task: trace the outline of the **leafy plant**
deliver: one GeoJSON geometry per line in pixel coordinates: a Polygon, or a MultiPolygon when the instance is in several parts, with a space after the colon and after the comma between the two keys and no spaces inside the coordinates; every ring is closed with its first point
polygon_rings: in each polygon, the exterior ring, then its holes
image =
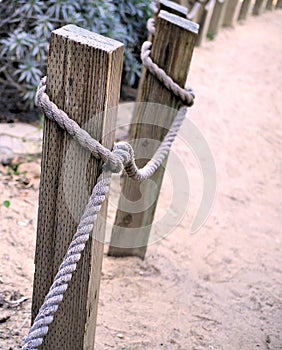
{"type": "Polygon", "coordinates": [[[36,89],[41,77],[46,73],[49,37],[51,31],[66,24],[72,23],[123,42],[125,46],[124,68],[122,82],[126,85],[135,85],[140,75],[140,64],[139,55],[141,44],[146,38],[146,22],[151,14],[150,6],[151,0],[103,0],[48,0],[44,1],[38,0],[0,0],[0,89],[2,98],[9,96],[15,103],[19,109],[34,108],[34,100],[36,89]]]}
{"type": "Polygon", "coordinates": [[[13,165],[11,166],[7,166],[7,175],[11,176],[14,175],[18,176],[19,174],[18,169],[18,165],[13,165]]]}
{"type": "Polygon", "coordinates": [[[215,35],[211,33],[207,33],[207,39],[211,41],[215,39],[215,35]]]}
{"type": "Polygon", "coordinates": [[[10,206],[10,201],[9,200],[5,200],[4,199],[3,204],[6,208],[9,208],[10,206]]]}

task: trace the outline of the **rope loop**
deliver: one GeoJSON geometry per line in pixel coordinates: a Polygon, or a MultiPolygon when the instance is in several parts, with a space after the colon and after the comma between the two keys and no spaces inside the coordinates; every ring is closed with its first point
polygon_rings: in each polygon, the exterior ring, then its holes
{"type": "MultiPolygon", "coordinates": [[[[139,169],[138,168],[135,162],[134,152],[131,145],[127,142],[124,141],[116,143],[112,151],[103,146],[103,145],[93,138],[63,111],[56,106],[49,98],[45,91],[46,89],[46,77],[44,77],[39,84],[36,96],[36,104],[50,120],[57,122],[61,128],[67,131],[81,146],[90,151],[95,158],[100,159],[104,162],[103,168],[116,174],[124,169],[128,176],[138,181],[142,181],[149,178],[157,169],[167,155],[185,116],[182,109],[180,109],[174,120],[168,133],[154,156],[143,168],[139,169]]],[[[189,96],[193,97],[193,93],[190,89],[189,96]]]]}
{"type": "Polygon", "coordinates": [[[194,103],[195,94],[193,92],[191,88],[186,89],[179,86],[172,78],[168,76],[164,70],[160,68],[157,64],[153,62],[150,56],[152,43],[149,41],[145,41],[141,48],[141,59],[144,67],[148,69],[153,76],[154,76],[169,90],[175,95],[180,98],[181,102],[186,106],[191,107],[194,103]]]}

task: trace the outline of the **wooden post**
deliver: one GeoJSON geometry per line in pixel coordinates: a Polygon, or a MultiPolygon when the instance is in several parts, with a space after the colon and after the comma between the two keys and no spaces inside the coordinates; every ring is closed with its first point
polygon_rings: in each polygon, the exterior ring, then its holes
{"type": "Polygon", "coordinates": [[[241,4],[240,0],[228,0],[226,7],[225,14],[223,21],[223,26],[226,27],[233,27],[238,18],[239,13],[241,5],[241,4]]]}
{"type": "Polygon", "coordinates": [[[209,24],[208,33],[212,36],[214,36],[218,34],[219,29],[222,25],[223,20],[226,8],[227,2],[227,0],[216,0],[210,23],[209,24]]]}
{"type": "Polygon", "coordinates": [[[252,4],[252,0],[243,0],[243,2],[239,13],[238,20],[243,21],[244,19],[245,21],[248,16],[250,12],[250,9],[252,4]]]}
{"type": "Polygon", "coordinates": [[[187,19],[189,19],[189,20],[199,24],[201,19],[204,12],[204,6],[202,2],[200,1],[195,1],[195,2],[189,12],[188,11],[187,19]]]}
{"type": "Polygon", "coordinates": [[[192,7],[194,1],[192,0],[181,0],[180,3],[181,5],[189,9],[192,7]]]}
{"type": "Polygon", "coordinates": [[[266,1],[268,0],[256,0],[253,8],[253,15],[260,15],[262,13],[266,6],[266,1]]]}
{"type": "Polygon", "coordinates": [[[187,7],[182,6],[178,3],[172,1],[166,0],[160,0],[159,3],[159,11],[162,10],[166,11],[173,14],[177,15],[183,18],[186,18],[187,16],[188,11],[187,7]]]}
{"type": "MultiPolygon", "coordinates": [[[[159,120],[165,120],[168,128],[170,126],[180,105],[179,100],[169,91],[153,76],[145,68],[142,75],[139,87],[137,101],[140,102],[149,102],[162,105],[166,105],[175,109],[172,113],[170,108],[167,114],[157,115],[157,113],[152,113],[152,107],[145,103],[137,104],[133,119],[133,123],[130,130],[130,140],[136,140],[134,147],[138,161],[138,167],[143,166],[147,162],[141,154],[152,154],[156,149],[156,145],[152,146],[151,139],[155,140],[162,141],[168,129],[157,127],[159,120]],[[147,115],[151,114],[149,119],[151,123],[155,123],[156,126],[148,125],[144,125],[147,115]],[[149,141],[144,142],[144,138],[149,141]]],[[[194,23],[163,11],[157,17],[155,37],[151,51],[152,60],[157,64],[183,88],[187,78],[198,29],[198,25],[194,23]]],[[[133,255],[144,259],[150,232],[150,225],[152,224],[157,203],[157,199],[161,185],[164,172],[164,168],[161,167],[149,180],[155,182],[157,196],[154,197],[154,203],[145,211],[135,212],[129,213],[118,209],[113,230],[108,254],[112,256],[128,256],[133,255]]],[[[125,177],[122,189],[122,193],[124,197],[120,197],[119,208],[124,208],[124,200],[135,202],[140,198],[140,183],[125,177]]],[[[150,190],[144,182],[142,191],[146,198],[145,202],[151,196],[150,190]]]]}
{"type": "Polygon", "coordinates": [[[275,8],[276,9],[281,9],[282,7],[282,0],[277,0],[277,2],[275,8]]]}
{"type": "MultiPolygon", "coordinates": [[[[183,18],[187,18],[188,9],[186,7],[182,6],[175,2],[167,0],[161,0],[158,2],[157,11],[153,16],[154,18],[155,23],[158,15],[161,10],[163,10],[176,15],[183,18]]],[[[149,32],[148,40],[151,42],[153,42],[154,38],[154,36],[150,33],[149,32]]]]}
{"type": "Polygon", "coordinates": [[[204,4],[204,11],[201,19],[200,20],[200,27],[199,32],[196,43],[196,46],[200,46],[202,43],[204,39],[205,41],[208,33],[209,24],[211,20],[211,16],[212,16],[215,3],[215,0],[209,0],[205,6],[204,4]]]}
{"type": "MultiPolygon", "coordinates": [[[[54,122],[46,118],[44,125],[44,132],[42,158],[42,172],[40,188],[33,296],[32,311],[33,321],[46,295],[74,233],[89,196],[101,170],[101,162],[95,159],[54,122]],[[64,182],[68,178],[68,187],[64,182]]],[[[102,113],[110,108],[118,105],[123,53],[123,44],[72,25],[67,25],[51,33],[47,73],[47,93],[52,101],[96,139],[101,140],[105,146],[111,148],[114,140],[114,134],[105,134],[115,126],[115,113],[102,113]]],[[[40,349],[45,350],[49,349],[56,350],[62,349],[81,350],[93,349],[94,343],[99,287],[103,253],[103,234],[104,230],[102,219],[94,228],[93,237],[99,237],[96,230],[98,225],[101,240],[91,239],[87,244],[68,289],[40,349]]]]}
{"type": "Polygon", "coordinates": [[[266,10],[270,10],[270,11],[274,9],[274,4],[273,0],[267,0],[266,6],[266,10]]]}

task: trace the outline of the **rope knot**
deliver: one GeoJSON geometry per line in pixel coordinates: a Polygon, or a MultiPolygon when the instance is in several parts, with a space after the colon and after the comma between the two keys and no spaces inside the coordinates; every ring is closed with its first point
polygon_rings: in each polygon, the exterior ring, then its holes
{"type": "Polygon", "coordinates": [[[116,143],[114,147],[112,152],[112,156],[105,165],[105,167],[109,170],[114,173],[118,173],[124,169],[132,160],[134,157],[134,152],[131,145],[127,142],[122,141],[117,143],[116,143]]]}

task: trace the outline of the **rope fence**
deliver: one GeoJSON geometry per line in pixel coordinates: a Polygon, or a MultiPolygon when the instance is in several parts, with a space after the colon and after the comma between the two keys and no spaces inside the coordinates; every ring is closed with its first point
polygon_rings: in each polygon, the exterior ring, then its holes
{"type": "Polygon", "coordinates": [[[154,63],[150,57],[150,49],[151,43],[145,42],[142,47],[141,57],[144,65],[162,84],[180,99],[183,105],[179,110],[165,138],[151,160],[139,170],[135,162],[134,152],[129,142],[120,142],[116,143],[112,151],[104,147],[103,145],[93,138],[65,113],[54,104],[46,93],[46,76],[41,80],[36,96],[36,104],[49,119],[55,122],[70,135],[83,147],[89,151],[95,158],[100,159],[104,162],[103,170],[93,190],[77,228],[77,230],[67,251],[51,286],[28,334],[23,343],[21,350],[36,350],[43,342],[43,338],[48,333],[49,327],[60,304],[71,280],[86,244],[89,239],[95,221],[109,190],[111,173],[118,173],[124,169],[128,176],[138,181],[142,181],[147,179],[153,175],[163,162],[166,157],[186,115],[187,107],[192,107],[195,96],[191,88],[187,90],[180,87],[161,69],[154,63]]]}
{"type": "MultiPolygon", "coordinates": [[[[167,157],[187,112],[187,108],[193,105],[195,97],[192,89],[185,89],[181,87],[163,70],[151,59],[151,41],[145,41],[141,49],[141,57],[143,65],[161,84],[180,100],[182,104],[168,132],[152,158],[141,168],[137,168],[133,147],[127,142],[117,142],[111,150],[104,146],[83,129],[51,100],[46,92],[46,83],[48,78],[44,77],[39,84],[36,96],[36,104],[42,111],[47,118],[56,123],[84,148],[90,152],[96,159],[102,160],[103,168],[82,215],[79,224],[51,286],[20,350],[35,350],[42,344],[51,324],[68,288],[94,226],[95,222],[109,191],[111,174],[123,171],[131,178],[140,182],[149,178],[156,172],[167,157]]],[[[199,0],[192,3],[190,1],[186,18],[193,20],[201,25],[198,46],[203,37],[216,35],[221,25],[231,26],[238,18],[245,19],[249,10],[246,3],[250,0],[244,0],[240,11],[240,0],[215,0],[203,1],[199,0]]],[[[159,1],[159,8],[154,8],[155,19],[149,19],[147,27],[153,41],[156,30],[155,25],[157,13],[161,10],[163,6],[168,6],[169,1],[159,1]]],[[[262,10],[261,1],[256,0],[253,13],[258,15],[262,10]]],[[[272,8],[274,1],[267,1],[267,9],[272,8]]],[[[282,6],[280,0],[276,1],[277,8],[282,6]]]]}

